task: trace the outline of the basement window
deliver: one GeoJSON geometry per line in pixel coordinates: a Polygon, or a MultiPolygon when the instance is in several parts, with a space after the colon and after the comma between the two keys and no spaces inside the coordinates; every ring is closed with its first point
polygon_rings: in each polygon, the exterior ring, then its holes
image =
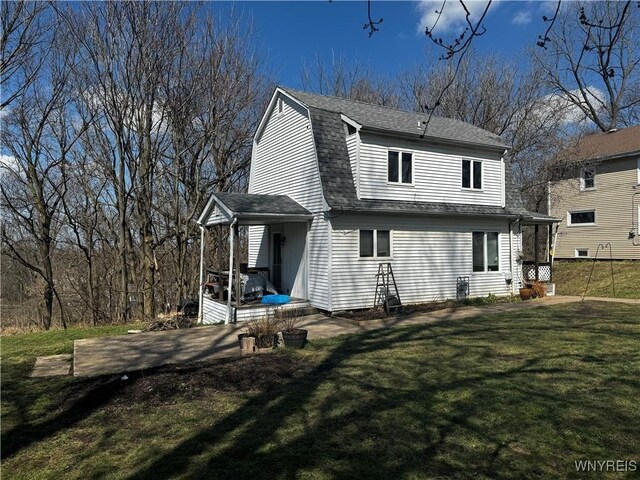
{"type": "Polygon", "coordinates": [[[578,258],[588,258],[589,256],[589,250],[587,249],[575,249],[575,257],[578,258]]]}

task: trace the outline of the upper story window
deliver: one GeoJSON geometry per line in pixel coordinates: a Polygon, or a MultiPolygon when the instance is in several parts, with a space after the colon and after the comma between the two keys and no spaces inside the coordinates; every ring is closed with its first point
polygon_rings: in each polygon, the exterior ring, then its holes
{"type": "Polygon", "coordinates": [[[567,212],[567,224],[571,226],[572,225],[595,225],[595,210],[584,210],[586,211],[567,212]]]}
{"type": "Polygon", "coordinates": [[[284,103],[282,98],[279,98],[278,101],[278,114],[283,114],[284,112],[284,103]]]}
{"type": "Polygon", "coordinates": [[[413,154],[409,152],[404,152],[389,150],[388,153],[388,182],[393,183],[413,184],[413,154]]]}
{"type": "Polygon", "coordinates": [[[390,230],[360,230],[360,239],[359,256],[362,258],[376,258],[391,257],[391,234],[390,230]]]}
{"type": "Polygon", "coordinates": [[[472,250],[473,272],[499,271],[499,232],[472,232],[472,250]]]}
{"type": "Polygon", "coordinates": [[[581,190],[591,190],[595,189],[596,167],[586,167],[582,169],[581,174],[581,190]]]}
{"type": "Polygon", "coordinates": [[[482,162],[478,160],[472,160],[462,159],[462,188],[471,189],[482,189],[482,162]]]}

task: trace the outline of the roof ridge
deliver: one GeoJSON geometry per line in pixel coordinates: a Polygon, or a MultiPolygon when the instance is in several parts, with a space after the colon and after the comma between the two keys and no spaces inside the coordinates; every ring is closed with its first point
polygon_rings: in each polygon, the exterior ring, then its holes
{"type": "MultiPolygon", "coordinates": [[[[301,90],[293,89],[286,87],[280,86],[278,87],[288,92],[296,92],[325,98],[329,98],[372,106],[405,113],[428,116],[430,114],[390,106],[367,102],[346,97],[342,97],[334,95],[323,94],[301,90]]],[[[462,121],[453,118],[436,115],[433,115],[432,118],[446,119],[449,120],[462,121]]]]}

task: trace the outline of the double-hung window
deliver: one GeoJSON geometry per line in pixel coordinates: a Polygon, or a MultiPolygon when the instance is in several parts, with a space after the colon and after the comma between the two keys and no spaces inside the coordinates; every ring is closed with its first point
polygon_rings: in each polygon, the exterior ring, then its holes
{"type": "Polygon", "coordinates": [[[466,189],[475,189],[479,190],[482,189],[482,161],[477,160],[462,159],[462,187],[466,189]]]}
{"type": "Polygon", "coordinates": [[[360,230],[359,256],[362,258],[382,258],[391,256],[391,234],[390,230],[360,230]]]}
{"type": "Polygon", "coordinates": [[[472,252],[473,272],[499,271],[499,232],[472,232],[472,252]]]}
{"type": "Polygon", "coordinates": [[[413,153],[390,150],[388,152],[388,182],[393,183],[398,183],[409,184],[413,183],[413,153]]]}
{"type": "Polygon", "coordinates": [[[596,167],[587,167],[582,170],[581,175],[581,190],[592,190],[596,188],[596,167]]]}

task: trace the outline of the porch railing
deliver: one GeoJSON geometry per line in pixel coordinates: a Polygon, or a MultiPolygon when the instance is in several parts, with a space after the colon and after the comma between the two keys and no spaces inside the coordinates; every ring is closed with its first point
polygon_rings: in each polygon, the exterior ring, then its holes
{"type": "Polygon", "coordinates": [[[544,282],[550,282],[552,278],[552,268],[550,262],[538,262],[538,271],[536,275],[536,261],[523,261],[522,264],[523,273],[523,277],[524,281],[533,281],[538,280],[544,282]]]}

